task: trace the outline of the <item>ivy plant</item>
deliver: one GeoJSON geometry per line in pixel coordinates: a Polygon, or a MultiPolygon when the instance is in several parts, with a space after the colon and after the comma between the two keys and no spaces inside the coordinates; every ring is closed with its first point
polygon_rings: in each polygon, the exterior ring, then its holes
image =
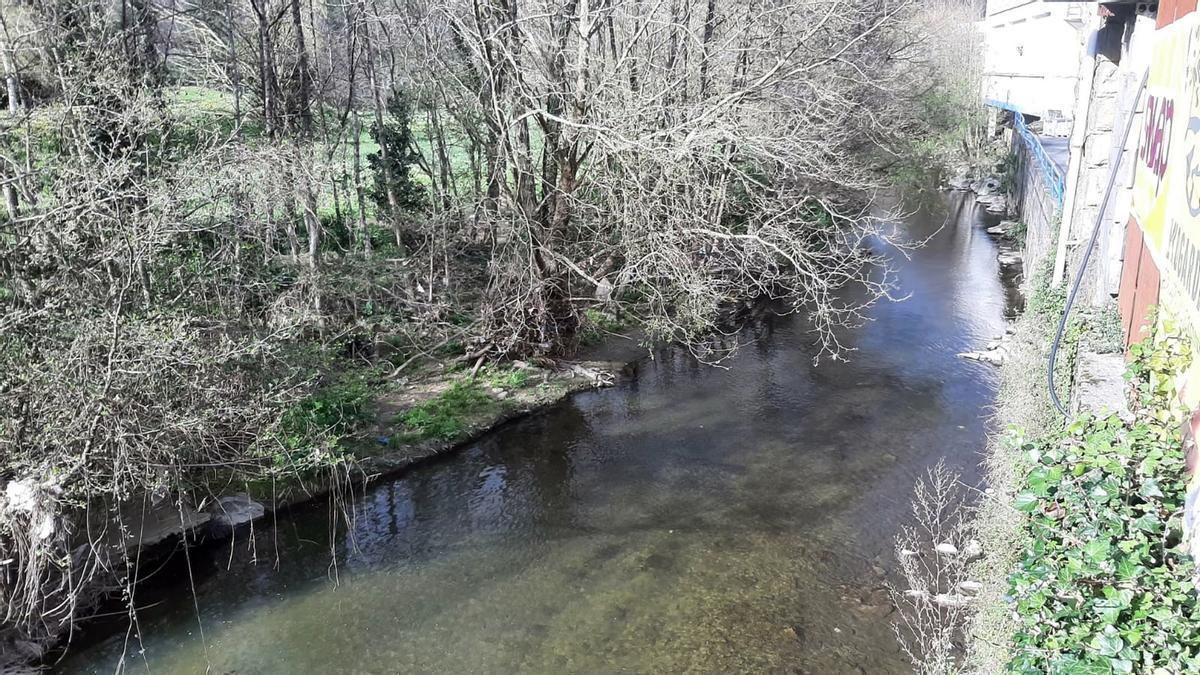
{"type": "Polygon", "coordinates": [[[1194,586],[1194,564],[1182,546],[1182,518],[1187,486],[1179,432],[1181,417],[1172,383],[1191,357],[1185,340],[1170,332],[1167,338],[1134,346],[1130,377],[1135,397],[1133,420],[1080,415],[1057,436],[1021,447],[1028,468],[1014,506],[1027,515],[1025,541],[1019,565],[1010,578],[1010,597],[1018,622],[1010,673],[1200,673],[1200,608],[1194,586]]]}

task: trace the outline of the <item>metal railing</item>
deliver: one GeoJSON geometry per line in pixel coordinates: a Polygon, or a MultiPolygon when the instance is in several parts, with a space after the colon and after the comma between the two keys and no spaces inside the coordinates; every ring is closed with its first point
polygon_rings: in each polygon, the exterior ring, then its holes
{"type": "Polygon", "coordinates": [[[1014,126],[1023,141],[1027,146],[1042,174],[1044,182],[1055,198],[1059,207],[1063,205],[1065,186],[1065,177],[1060,169],[1048,156],[1039,138],[1028,127],[1022,113],[1013,111],[1014,126]]]}

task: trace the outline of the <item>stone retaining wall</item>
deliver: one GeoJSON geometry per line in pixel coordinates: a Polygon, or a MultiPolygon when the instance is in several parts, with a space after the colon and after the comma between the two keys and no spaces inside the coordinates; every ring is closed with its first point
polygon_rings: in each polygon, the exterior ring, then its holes
{"type": "Polygon", "coordinates": [[[1036,162],[1034,155],[1025,142],[1017,134],[1011,133],[1011,147],[1016,160],[1016,166],[1011,187],[1011,203],[1014,214],[1026,227],[1024,256],[1025,286],[1024,290],[1028,296],[1030,280],[1036,278],[1043,266],[1052,264],[1055,251],[1056,232],[1058,225],[1059,205],[1036,162]]]}

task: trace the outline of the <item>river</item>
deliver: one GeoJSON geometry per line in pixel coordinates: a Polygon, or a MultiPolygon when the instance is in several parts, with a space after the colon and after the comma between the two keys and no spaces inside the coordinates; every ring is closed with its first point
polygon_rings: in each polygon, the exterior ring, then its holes
{"type": "Polygon", "coordinates": [[[636,378],[609,389],[580,394],[540,414],[506,426],[448,458],[423,465],[352,500],[353,526],[330,535],[330,507],[317,503],[257,524],[253,535],[193,553],[195,597],[183,566],[169,566],[139,594],[138,624],[128,632],[95,630],[56,667],[63,672],[113,672],[124,656],[126,669],[168,673],[607,673],[721,672],[910,673],[896,641],[884,586],[893,568],[893,535],[906,516],[913,483],[943,456],[974,481],[997,381],[993,367],[955,357],[1003,333],[1007,297],[998,275],[995,248],[969,194],[937,195],[900,225],[910,239],[933,238],[908,256],[892,252],[903,301],[876,304],[867,323],[843,334],[850,360],[813,362],[813,338],[800,316],[768,317],[743,334],[748,343],[724,369],[699,365],[681,349],[662,349],[640,362],[636,378]]]}

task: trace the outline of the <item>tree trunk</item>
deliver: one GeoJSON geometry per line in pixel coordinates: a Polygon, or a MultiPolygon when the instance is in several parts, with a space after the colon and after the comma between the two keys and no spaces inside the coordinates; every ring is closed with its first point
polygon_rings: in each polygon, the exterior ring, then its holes
{"type": "Polygon", "coordinates": [[[709,86],[710,48],[716,25],[716,0],[707,0],[706,12],[702,38],[702,52],[700,68],[700,97],[703,98],[707,95],[709,86]]]}
{"type": "Polygon", "coordinates": [[[278,89],[273,60],[274,50],[271,28],[267,15],[267,0],[252,0],[251,4],[256,16],[258,45],[258,61],[260,80],[260,93],[263,107],[264,129],[268,137],[274,138],[278,131],[276,116],[276,93],[278,89]]]}
{"type": "Polygon", "coordinates": [[[374,253],[366,217],[366,207],[361,167],[361,144],[362,124],[357,111],[352,111],[353,153],[353,170],[360,236],[362,243],[364,256],[370,257],[374,253]]]}
{"type": "MultiPolygon", "coordinates": [[[[374,117],[377,133],[381,133],[384,127],[384,103],[377,78],[375,50],[370,29],[365,20],[360,24],[366,55],[366,68],[368,75],[368,82],[371,89],[374,117]]],[[[404,248],[400,224],[398,200],[395,193],[393,176],[391,170],[390,154],[386,144],[380,143],[380,162],[389,214],[397,248],[404,256],[404,248]]]]}
{"type": "Polygon", "coordinates": [[[0,56],[2,56],[6,84],[9,112],[15,114],[21,111],[23,107],[20,92],[19,81],[12,55],[7,39],[0,37],[0,56]]]}
{"type": "Polygon", "coordinates": [[[240,134],[241,124],[241,82],[239,65],[237,60],[236,45],[236,26],[233,14],[233,0],[226,0],[225,7],[225,17],[227,26],[228,54],[228,62],[227,67],[234,95],[234,109],[235,133],[240,134]]]}
{"type": "MultiPolygon", "coordinates": [[[[297,224],[299,216],[297,212],[295,194],[293,189],[293,194],[285,195],[285,216],[286,220],[285,229],[289,245],[290,253],[293,263],[298,262],[300,253],[299,248],[299,242],[297,230],[297,224]]],[[[294,184],[296,178],[294,169],[288,173],[294,184]]]]}
{"type": "Polygon", "coordinates": [[[441,209],[447,212],[451,207],[451,197],[456,191],[456,187],[453,183],[453,171],[450,161],[450,157],[445,136],[436,105],[429,105],[429,113],[430,131],[437,157],[439,178],[441,183],[441,209]]]}
{"type": "Polygon", "coordinates": [[[312,127],[311,94],[311,73],[309,64],[304,30],[300,8],[300,0],[291,0],[291,14],[297,42],[297,55],[299,75],[299,85],[297,110],[293,111],[300,121],[300,134],[306,141],[311,139],[312,127]]]}
{"type": "MultiPolygon", "coordinates": [[[[19,114],[22,108],[18,78],[7,37],[7,29],[5,24],[4,37],[0,39],[0,56],[2,56],[8,99],[8,110],[14,117],[19,114]]],[[[4,181],[3,190],[6,207],[11,220],[15,221],[20,215],[20,207],[16,183],[20,169],[14,164],[6,162],[5,170],[2,175],[4,181]],[[13,169],[10,176],[8,171],[9,167],[13,169]]]]}

